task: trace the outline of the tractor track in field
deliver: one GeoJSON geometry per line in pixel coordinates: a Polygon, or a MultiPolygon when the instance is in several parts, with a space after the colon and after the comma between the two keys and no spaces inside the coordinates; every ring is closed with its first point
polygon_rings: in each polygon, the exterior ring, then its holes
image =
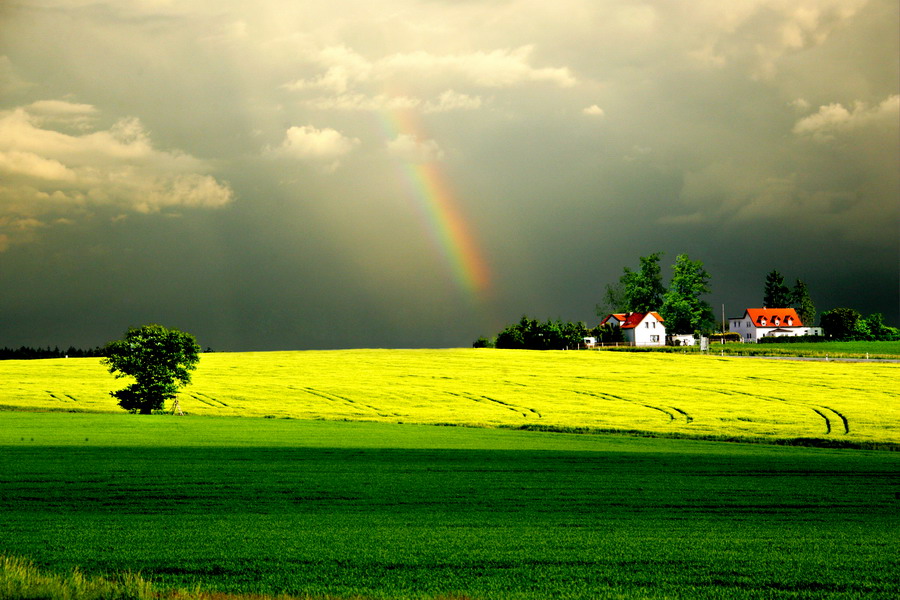
{"type": "Polygon", "coordinates": [[[48,395],[53,399],[60,402],[66,402],[70,401],[73,402],[77,402],[77,399],[70,395],[66,394],[62,394],[63,397],[58,396],[49,390],[45,390],[48,395]]]}
{"type": "Polygon", "coordinates": [[[222,401],[202,393],[196,392],[190,392],[188,395],[198,401],[209,406],[214,408],[229,407],[229,405],[222,401]]]}
{"type": "Polygon", "coordinates": [[[382,417],[391,417],[402,416],[397,413],[389,414],[383,412],[377,407],[353,400],[343,396],[309,387],[292,387],[292,389],[297,389],[305,392],[309,394],[329,401],[345,405],[349,407],[358,409],[362,408],[367,409],[382,417]]]}
{"type": "Polygon", "coordinates": [[[529,407],[519,406],[493,398],[486,396],[462,392],[448,392],[446,393],[455,397],[461,398],[481,403],[493,404],[506,409],[520,414],[524,417],[535,416],[542,419],[542,414],[537,410],[529,407]]]}
{"type": "Polygon", "coordinates": [[[841,422],[841,427],[844,435],[848,434],[850,430],[850,425],[848,419],[841,413],[836,410],[826,406],[807,403],[798,402],[779,397],[758,395],[747,392],[735,391],[730,392],[734,394],[743,395],[754,398],[784,403],[791,406],[809,409],[820,417],[825,421],[825,435],[829,435],[833,433],[835,429],[833,422],[835,418],[828,415],[831,413],[841,422]]]}
{"type": "Polygon", "coordinates": [[[568,390],[573,393],[610,401],[625,402],[636,405],[665,414],[668,418],[670,423],[680,419],[679,417],[683,418],[686,424],[692,423],[694,419],[689,413],[679,408],[672,406],[658,406],[602,392],[589,392],[581,390],[568,390]]]}
{"type": "Polygon", "coordinates": [[[822,405],[820,408],[825,409],[835,414],[840,419],[843,429],[843,435],[849,434],[850,430],[849,420],[840,412],[830,407],[822,405]]]}
{"type": "Polygon", "coordinates": [[[726,395],[735,395],[746,396],[758,400],[762,400],[781,403],[791,406],[804,409],[809,409],[824,421],[825,429],[825,435],[829,435],[836,433],[835,420],[841,421],[839,427],[844,435],[849,434],[850,430],[850,423],[846,416],[831,407],[820,405],[798,402],[783,398],[772,396],[767,396],[736,390],[711,390],[702,388],[692,387],[684,389],[690,389],[706,393],[716,393],[726,395]]]}

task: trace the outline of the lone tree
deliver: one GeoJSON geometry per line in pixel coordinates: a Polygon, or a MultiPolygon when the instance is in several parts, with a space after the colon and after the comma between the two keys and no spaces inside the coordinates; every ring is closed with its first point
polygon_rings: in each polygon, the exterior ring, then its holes
{"type": "Polygon", "coordinates": [[[175,329],[168,329],[156,323],[137,328],[129,328],[124,339],[111,342],[105,346],[106,357],[102,362],[116,378],[131,376],[137,381],[124,389],[110,393],[121,407],[131,412],[147,414],[164,407],[165,401],[175,397],[178,387],[191,383],[190,371],[194,370],[199,360],[200,347],[192,335],[175,329]]]}

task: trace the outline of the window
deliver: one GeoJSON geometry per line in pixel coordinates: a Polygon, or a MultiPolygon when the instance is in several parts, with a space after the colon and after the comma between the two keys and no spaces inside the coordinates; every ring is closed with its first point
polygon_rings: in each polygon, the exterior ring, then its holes
{"type": "Polygon", "coordinates": [[[657,335],[651,335],[650,337],[650,341],[653,342],[659,342],[659,336],[657,335]]]}
{"type": "Polygon", "coordinates": [[[750,333],[747,333],[746,335],[746,339],[751,339],[751,337],[752,337],[750,333]]]}

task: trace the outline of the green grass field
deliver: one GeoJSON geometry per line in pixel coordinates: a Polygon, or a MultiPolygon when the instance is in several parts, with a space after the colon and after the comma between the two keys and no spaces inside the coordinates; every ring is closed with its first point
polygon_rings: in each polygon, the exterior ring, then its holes
{"type": "MultiPolygon", "coordinates": [[[[72,568],[94,578],[139,572],[160,593],[175,589],[307,598],[531,600],[544,599],[878,599],[900,597],[900,452],[702,441],[715,437],[768,441],[812,438],[839,446],[896,448],[900,423],[896,364],[803,362],[688,355],[474,350],[361,351],[204,354],[192,385],[179,398],[188,417],[128,415],[116,407],[108,392],[128,382],[113,379],[95,359],[0,361],[0,554],[32,560],[41,572],[83,582],[72,568]],[[526,431],[518,428],[590,431],[613,430],[696,439],[526,431]],[[487,427],[434,427],[431,423],[487,427]]],[[[90,596],[18,590],[15,566],[0,572],[0,598],[79,600],[90,596]]],[[[141,579],[129,578],[131,588],[146,589],[141,579]]],[[[126,590],[120,598],[143,598],[126,590]]]]}
{"type": "Polygon", "coordinates": [[[289,420],[2,412],[0,422],[0,552],[27,558],[49,573],[67,573],[75,566],[90,577],[136,571],[160,590],[178,588],[319,597],[406,599],[448,596],[490,599],[700,598],[878,599],[898,596],[900,456],[896,453],[413,425],[289,420]]]}
{"type": "MultiPolygon", "coordinates": [[[[636,430],[655,434],[766,439],[820,438],[837,442],[900,443],[900,395],[897,390],[900,364],[804,362],[656,353],[542,352],[462,349],[458,350],[374,350],[204,354],[192,384],[180,395],[180,407],[190,415],[266,417],[560,429],[636,430]]],[[[33,361],[0,361],[0,405],[20,409],[115,412],[119,410],[109,392],[128,383],[109,376],[96,358],[33,361]]]]}
{"type": "MultiPolygon", "coordinates": [[[[900,341],[830,341],[826,342],[741,343],[711,344],[709,352],[716,354],[723,353],[730,356],[758,356],[845,359],[876,360],[883,359],[895,360],[900,359],[900,341]]],[[[645,351],[679,353],[700,353],[699,346],[688,347],[636,348],[615,347],[602,349],[624,352],[645,351]]]]}

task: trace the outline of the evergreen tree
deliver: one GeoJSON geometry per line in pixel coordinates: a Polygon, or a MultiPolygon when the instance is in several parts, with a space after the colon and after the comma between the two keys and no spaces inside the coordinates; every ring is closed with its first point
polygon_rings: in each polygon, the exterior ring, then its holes
{"type": "Polygon", "coordinates": [[[664,320],[667,333],[688,334],[713,327],[715,319],[711,306],[701,297],[710,292],[709,285],[709,275],[701,261],[691,261],[686,254],[679,254],[673,267],[673,274],[668,291],[665,293],[660,313],[664,320]]]}
{"type": "Polygon", "coordinates": [[[803,324],[807,326],[813,326],[815,321],[816,313],[816,308],[811,299],[806,284],[798,278],[792,292],[793,299],[792,303],[798,314],[803,324]]]}
{"type": "Polygon", "coordinates": [[[766,275],[764,294],[763,306],[767,308],[786,308],[791,306],[792,302],[792,295],[790,290],[784,282],[784,278],[776,269],[766,275]]]}

